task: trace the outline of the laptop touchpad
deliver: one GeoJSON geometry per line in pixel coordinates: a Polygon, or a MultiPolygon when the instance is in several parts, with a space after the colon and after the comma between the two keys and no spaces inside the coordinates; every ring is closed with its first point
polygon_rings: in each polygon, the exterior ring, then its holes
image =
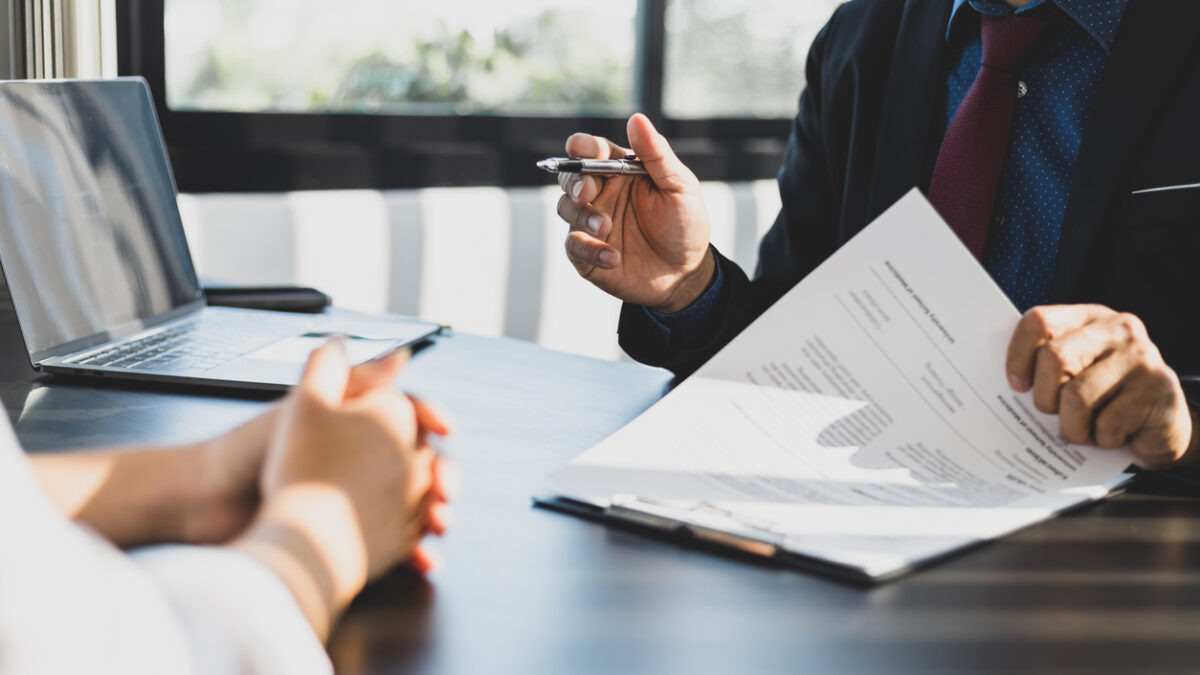
{"type": "MultiPolygon", "coordinates": [[[[291,386],[299,381],[304,365],[311,351],[325,343],[328,338],[308,337],[292,337],[273,343],[248,354],[244,355],[204,373],[205,378],[270,383],[291,386]]],[[[350,364],[357,364],[387,351],[400,342],[396,341],[363,340],[346,339],[345,344],[350,364]]]]}
{"type": "MultiPolygon", "coordinates": [[[[245,355],[244,358],[297,364],[302,364],[306,362],[311,352],[329,340],[323,337],[295,336],[278,341],[245,355]]],[[[395,347],[400,341],[346,338],[344,342],[348,360],[352,365],[366,361],[395,347]]]]}

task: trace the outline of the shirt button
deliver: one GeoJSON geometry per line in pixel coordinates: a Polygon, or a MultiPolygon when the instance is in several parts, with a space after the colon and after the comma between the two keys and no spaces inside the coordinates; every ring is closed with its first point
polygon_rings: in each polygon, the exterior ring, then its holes
{"type": "Polygon", "coordinates": [[[995,214],[992,219],[992,224],[996,226],[1003,226],[1006,222],[1006,217],[1001,214],[995,214]]]}
{"type": "Polygon", "coordinates": [[[1028,94],[1029,90],[1027,83],[1023,81],[1019,81],[1017,88],[1017,99],[1024,98],[1028,94]]]}

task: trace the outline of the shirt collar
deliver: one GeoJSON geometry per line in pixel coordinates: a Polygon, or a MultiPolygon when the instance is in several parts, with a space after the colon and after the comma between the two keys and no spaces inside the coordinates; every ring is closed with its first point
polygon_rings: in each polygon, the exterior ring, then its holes
{"type": "MultiPolygon", "coordinates": [[[[1089,34],[1106,52],[1110,52],[1116,34],[1130,0],[1034,0],[1016,12],[1024,13],[1044,4],[1051,3],[1057,6],[1089,34]]],[[[978,11],[982,13],[1002,15],[1010,13],[1010,9],[998,0],[954,0],[947,31],[946,39],[949,41],[961,8],[969,3],[978,11]]]]}

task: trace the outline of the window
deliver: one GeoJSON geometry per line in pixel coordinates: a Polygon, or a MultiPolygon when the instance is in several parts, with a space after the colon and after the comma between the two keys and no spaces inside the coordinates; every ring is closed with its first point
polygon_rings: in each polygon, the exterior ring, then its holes
{"type": "Polygon", "coordinates": [[[804,69],[810,44],[841,0],[804,0],[800,2],[783,3],[766,0],[673,0],[667,6],[665,43],[664,112],[669,117],[683,119],[733,117],[789,118],[795,113],[799,93],[805,81],[804,69]]]}
{"type": "Polygon", "coordinates": [[[559,0],[419,4],[381,0],[344,0],[336,5],[323,0],[165,0],[166,101],[172,110],[315,113],[567,115],[622,115],[632,110],[636,0],[611,0],[601,5],[559,0]],[[607,39],[576,39],[580,26],[607,39]]]}
{"type": "Polygon", "coordinates": [[[593,4],[564,0],[530,0],[423,3],[368,0],[122,0],[118,2],[120,72],[145,76],[151,83],[181,191],[260,191],[326,188],[391,188],[439,185],[537,185],[549,182],[532,167],[536,159],[561,152],[563,140],[580,129],[623,140],[625,118],[636,109],[650,115],[704,180],[749,180],[775,175],[803,77],[808,45],[837,3],[831,0],[784,4],[755,0],[615,0],[593,4]]]}

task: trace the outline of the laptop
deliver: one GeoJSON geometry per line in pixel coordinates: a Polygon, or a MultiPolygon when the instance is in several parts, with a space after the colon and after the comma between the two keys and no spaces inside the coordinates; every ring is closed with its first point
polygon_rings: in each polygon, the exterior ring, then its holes
{"type": "Polygon", "coordinates": [[[438,325],[412,319],[341,314],[313,315],[207,306],[192,261],[176,200],[176,187],[148,86],[141,77],[104,80],[0,81],[0,263],[31,364],[40,371],[81,376],[184,383],[278,391],[297,383],[308,353],[334,334],[345,334],[350,361],[363,361],[399,347],[423,341],[439,331],[438,325]]]}

